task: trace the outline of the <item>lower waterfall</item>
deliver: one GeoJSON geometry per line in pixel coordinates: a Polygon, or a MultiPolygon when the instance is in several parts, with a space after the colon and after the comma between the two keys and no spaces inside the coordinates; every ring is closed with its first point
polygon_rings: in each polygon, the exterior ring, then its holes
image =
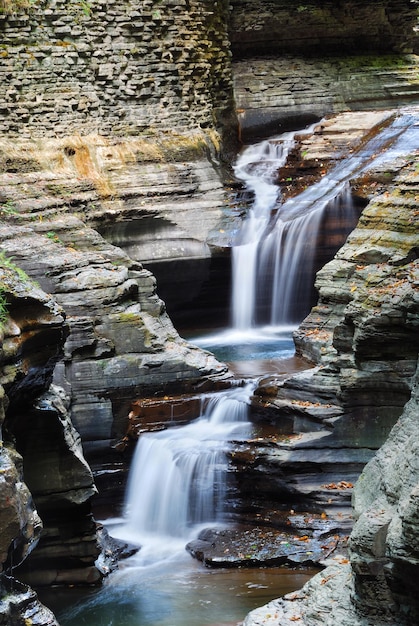
{"type": "Polygon", "coordinates": [[[140,559],[142,554],[147,562],[167,556],[173,548],[176,550],[197,534],[202,525],[218,523],[224,521],[224,506],[228,463],[225,452],[230,439],[244,438],[249,432],[248,411],[249,398],[254,387],[252,382],[242,387],[201,398],[202,409],[200,418],[185,426],[167,429],[159,432],[143,434],[138,442],[132,463],[126,497],[125,512],[126,523],[123,532],[130,540],[141,544],[140,559]]]}

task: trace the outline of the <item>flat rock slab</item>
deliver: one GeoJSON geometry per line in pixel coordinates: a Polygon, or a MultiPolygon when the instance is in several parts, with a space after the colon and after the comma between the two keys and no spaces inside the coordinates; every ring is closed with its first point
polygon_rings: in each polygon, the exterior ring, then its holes
{"type": "Polygon", "coordinates": [[[252,567],[288,565],[311,566],[315,564],[320,564],[339,548],[339,553],[345,552],[347,538],[335,521],[325,519],[320,516],[298,515],[295,519],[295,524],[288,519],[289,531],[286,526],[282,529],[258,527],[249,527],[214,529],[204,529],[197,539],[187,544],[186,548],[192,556],[210,567],[252,567]]]}

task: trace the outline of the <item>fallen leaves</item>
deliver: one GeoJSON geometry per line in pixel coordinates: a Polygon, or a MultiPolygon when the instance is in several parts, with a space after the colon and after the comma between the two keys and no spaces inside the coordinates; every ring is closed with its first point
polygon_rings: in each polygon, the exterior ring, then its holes
{"type": "Polygon", "coordinates": [[[354,487],[353,483],[345,481],[341,481],[337,483],[331,483],[324,485],[321,486],[324,488],[330,490],[343,490],[350,489],[354,487]]]}

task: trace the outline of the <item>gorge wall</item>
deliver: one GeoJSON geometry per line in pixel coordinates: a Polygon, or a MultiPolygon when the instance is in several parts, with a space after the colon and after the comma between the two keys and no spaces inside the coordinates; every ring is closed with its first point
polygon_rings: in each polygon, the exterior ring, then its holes
{"type": "Polygon", "coordinates": [[[231,114],[232,100],[229,43],[226,30],[228,2],[208,2],[201,0],[123,1],[112,0],[84,2],[77,0],[42,0],[31,3],[27,10],[17,8],[8,15],[3,11],[0,15],[2,61],[1,132],[9,136],[44,137],[94,133],[124,136],[155,133],[161,130],[209,128],[225,126],[225,117],[231,114]]]}
{"type": "MultiPolygon", "coordinates": [[[[0,60],[0,233],[2,286],[7,312],[4,322],[0,380],[5,394],[1,464],[5,468],[4,501],[9,502],[2,537],[2,569],[8,574],[32,550],[18,576],[33,583],[92,583],[100,578],[93,564],[98,551],[90,504],[96,490],[84,454],[105,491],[113,471],[127,467],[118,445],[125,436],[131,402],[137,397],[212,388],[228,384],[227,367],[178,337],[147,264],[180,263],[170,276],[173,295],[184,280],[188,298],[214,300],[220,291],[208,289],[210,279],[225,272],[231,236],[243,214],[225,183],[237,186],[228,167],[240,138],[291,126],[337,111],[417,102],[417,59],[414,53],[415,4],[407,1],[277,3],[244,1],[170,0],[135,2],[131,0],[41,0],[0,10],[0,60]],[[335,57],[338,37],[346,56],[335,57]],[[185,267],[195,269],[185,281],[185,267]],[[34,504],[22,480],[22,470],[34,504]],[[41,518],[45,529],[39,542],[41,518]]],[[[409,397],[417,350],[415,340],[417,313],[414,297],[416,205],[412,199],[386,255],[365,258],[353,251],[365,241],[356,233],[339,258],[319,274],[320,303],[296,336],[298,351],[318,364],[316,370],[271,387],[269,401],[279,415],[295,410],[295,394],[307,394],[308,403],[296,417],[318,422],[318,402],[336,401],[337,410],[372,411],[371,392],[391,374],[397,405],[393,406],[383,391],[385,428],[374,442],[379,444],[409,397]],[[372,303],[366,278],[371,265],[378,265],[386,304],[381,314],[361,315],[372,303]],[[375,343],[373,359],[368,354],[371,337],[379,328],[394,329],[391,348],[375,343]],[[361,407],[352,406],[356,397],[362,397],[361,407]],[[320,319],[325,335],[316,333],[320,319]],[[338,285],[330,295],[329,283],[338,285]]],[[[414,195],[414,171],[407,169],[394,184],[402,195],[414,195]]],[[[393,219],[386,216],[382,225],[371,226],[385,239],[393,219]]],[[[32,592],[22,589],[22,606],[35,611],[32,592]]],[[[349,437],[342,418],[335,428],[336,437],[349,437]]],[[[386,206],[390,215],[400,204],[397,193],[386,206]]],[[[53,623],[53,617],[40,608],[42,624],[53,623]]],[[[3,577],[3,595],[8,594],[7,579],[3,577]]],[[[185,307],[184,295],[179,295],[179,308],[185,307]]]]}

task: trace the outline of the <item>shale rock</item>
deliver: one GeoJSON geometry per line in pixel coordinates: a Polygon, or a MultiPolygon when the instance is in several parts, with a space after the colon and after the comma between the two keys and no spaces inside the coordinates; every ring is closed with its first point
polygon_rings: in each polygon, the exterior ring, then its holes
{"type": "Polygon", "coordinates": [[[279,56],[288,51],[303,51],[307,56],[320,51],[323,56],[350,51],[360,52],[371,51],[408,50],[413,48],[415,17],[413,7],[403,0],[379,0],[373,3],[361,3],[357,0],[348,0],[343,6],[330,1],[309,0],[303,4],[295,0],[287,1],[279,0],[273,2],[269,0],[231,0],[231,15],[230,32],[233,54],[240,56],[252,54],[259,55],[274,51],[279,56]]]}
{"type": "Polygon", "coordinates": [[[234,118],[232,107],[229,43],[226,30],[228,8],[226,2],[212,3],[210,11],[206,1],[162,0],[156,8],[150,0],[139,5],[135,0],[120,3],[112,0],[84,5],[74,1],[56,0],[47,7],[32,4],[2,12],[0,17],[3,51],[1,74],[1,99],[3,103],[0,119],[0,131],[8,136],[45,137],[95,133],[105,136],[121,136],[138,135],[145,131],[152,135],[159,129],[213,127],[214,113],[229,135],[234,118]]]}
{"type": "Polygon", "coordinates": [[[36,545],[39,539],[42,527],[42,523],[36,510],[30,493],[23,479],[22,459],[14,450],[2,447],[0,455],[1,472],[0,491],[2,505],[0,513],[0,523],[2,527],[0,548],[1,570],[9,569],[13,566],[18,565],[31,551],[36,545]]]}
{"type": "Polygon", "coordinates": [[[264,528],[260,526],[231,528],[227,529],[215,530],[208,529],[201,532],[197,540],[191,542],[185,547],[194,557],[210,567],[262,567],[277,566],[286,564],[290,566],[311,566],[321,563],[337,550],[346,552],[347,536],[341,535],[341,530],[333,520],[324,519],[318,515],[311,516],[289,515],[283,515],[283,528],[264,528]]]}
{"type": "Polygon", "coordinates": [[[299,428],[310,429],[309,422],[323,424],[331,446],[341,446],[350,441],[361,447],[379,448],[410,396],[410,387],[418,355],[417,246],[417,170],[408,160],[391,189],[373,199],[364,210],[357,226],[334,259],[317,274],[316,285],[319,291],[319,302],[294,334],[297,353],[315,363],[316,367],[278,382],[277,397],[271,400],[282,415],[294,415],[299,428]]]}
{"type": "Polygon", "coordinates": [[[351,626],[407,626],[418,622],[418,605],[415,584],[418,566],[417,561],[418,506],[417,501],[417,431],[418,427],[419,377],[416,373],[411,399],[391,432],[387,441],[365,468],[355,488],[354,507],[357,520],[350,538],[350,563],[345,559],[339,559],[307,583],[302,590],[284,597],[250,613],[244,622],[245,626],[269,626],[279,624],[288,625],[296,621],[305,626],[341,624],[351,626]]]}
{"type": "Polygon", "coordinates": [[[400,105],[416,104],[418,98],[419,84],[416,70],[418,59],[416,55],[376,55],[326,57],[288,54],[278,57],[269,54],[265,57],[238,58],[233,61],[234,90],[242,139],[248,141],[255,137],[281,133],[288,129],[297,129],[326,117],[332,113],[393,109],[395,101],[400,105]]]}
{"type": "MultiPolygon", "coordinates": [[[[190,345],[179,337],[165,311],[164,303],[155,294],[155,278],[138,263],[134,262],[120,249],[108,243],[95,231],[74,215],[65,213],[72,208],[64,206],[49,219],[47,215],[28,226],[21,224],[24,219],[32,220],[24,205],[18,221],[11,216],[12,222],[0,228],[3,250],[46,290],[50,291],[66,312],[70,333],[64,348],[64,360],[56,366],[54,381],[71,396],[71,418],[82,437],[86,451],[107,447],[124,435],[131,401],[145,389],[163,394],[174,385],[192,387],[204,377],[226,375],[226,367],[218,363],[212,355],[190,345]]],[[[15,179],[19,183],[13,192],[17,208],[24,191],[21,186],[22,180],[15,179]]],[[[39,198],[38,211],[41,204],[46,208],[48,198],[39,198]]]]}
{"type": "Polygon", "coordinates": [[[35,626],[59,626],[59,625],[52,612],[40,603],[35,592],[15,579],[11,578],[2,579],[0,590],[2,599],[0,605],[0,624],[7,626],[28,626],[28,624],[35,626]]]}
{"type": "Polygon", "coordinates": [[[35,560],[41,555],[43,575],[38,576],[37,583],[51,579],[50,571],[60,559],[61,578],[71,582],[99,580],[99,573],[93,565],[98,553],[95,528],[90,513],[91,498],[95,493],[91,471],[83,457],[80,439],[70,421],[67,410],[69,403],[63,391],[51,385],[54,367],[63,354],[63,346],[68,333],[63,309],[8,258],[3,256],[1,264],[3,297],[7,307],[3,314],[1,366],[2,400],[2,435],[8,446],[1,449],[3,501],[6,505],[2,509],[2,562],[6,570],[15,572],[20,567],[20,576],[24,577],[23,569],[27,568],[27,563],[21,565],[24,560],[34,558],[30,553],[37,547],[35,560]]]}
{"type": "Polygon", "coordinates": [[[26,481],[36,503],[38,511],[43,521],[43,533],[36,550],[17,571],[19,579],[34,586],[65,583],[77,584],[86,583],[93,584],[101,579],[95,564],[99,551],[95,524],[90,511],[91,498],[96,494],[92,473],[83,456],[80,436],[72,425],[68,411],[69,399],[62,390],[53,385],[23,414],[15,413],[13,430],[17,447],[25,459],[26,481]]]}

